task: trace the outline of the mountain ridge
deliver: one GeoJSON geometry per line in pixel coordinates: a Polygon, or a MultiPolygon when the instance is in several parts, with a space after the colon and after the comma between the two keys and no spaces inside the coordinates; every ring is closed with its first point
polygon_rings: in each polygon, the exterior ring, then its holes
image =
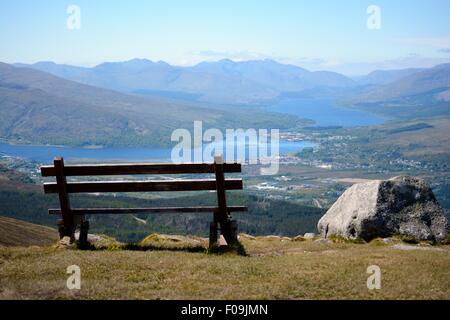
{"type": "MultiPolygon", "coordinates": [[[[412,73],[388,84],[380,86],[369,92],[358,97],[360,101],[372,102],[376,102],[399,99],[414,96],[426,94],[432,94],[438,101],[440,93],[450,91],[450,63],[446,64],[441,64],[431,68],[412,73]],[[437,94],[433,94],[433,91],[438,91],[437,94]]],[[[447,100],[444,97],[443,101],[449,101],[447,100]]]]}
{"type": "Polygon", "coordinates": [[[312,72],[297,66],[286,64],[282,64],[273,60],[253,60],[237,62],[227,59],[211,62],[201,62],[193,66],[173,66],[163,61],[154,62],[146,59],[134,59],[122,62],[105,62],[91,68],[70,66],[44,62],[39,62],[31,65],[15,64],[20,67],[25,66],[47,72],[60,77],[82,83],[97,86],[128,93],[163,90],[164,91],[183,92],[202,95],[199,100],[207,102],[221,102],[237,104],[253,103],[270,100],[287,91],[298,91],[319,86],[342,87],[352,86],[356,82],[345,76],[334,72],[324,71],[316,71],[312,72]]]}
{"type": "MultiPolygon", "coordinates": [[[[216,61],[203,61],[191,66],[175,66],[163,61],[154,61],[138,58],[120,62],[105,62],[89,68],[72,66],[50,62],[38,62],[32,65],[16,64],[17,66],[37,69],[70,80],[81,83],[113,90],[129,94],[136,94],[147,97],[169,97],[175,99],[208,103],[238,105],[266,104],[288,93],[307,94],[317,92],[329,92],[335,96],[345,95],[350,102],[382,102],[396,97],[395,91],[407,90],[408,82],[412,85],[411,80],[425,73],[432,73],[447,64],[438,65],[432,68],[414,68],[383,70],[376,70],[366,75],[352,79],[341,74],[328,71],[311,71],[295,65],[280,63],[272,59],[239,61],[224,59],[216,61]]],[[[437,98],[445,101],[450,99],[450,91],[443,90],[437,98]]],[[[410,95],[424,92],[419,90],[412,90],[410,95]]],[[[426,83],[420,87],[428,88],[426,83]]],[[[407,92],[401,96],[408,96],[407,92]]]]}

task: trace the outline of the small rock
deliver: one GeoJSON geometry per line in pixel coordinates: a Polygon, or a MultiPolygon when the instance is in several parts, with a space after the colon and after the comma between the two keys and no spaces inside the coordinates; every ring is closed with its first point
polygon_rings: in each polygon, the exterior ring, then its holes
{"type": "Polygon", "coordinates": [[[304,239],[310,240],[314,239],[315,235],[316,237],[315,233],[305,233],[303,237],[304,237],[304,239]]]}
{"type": "Polygon", "coordinates": [[[163,240],[169,241],[172,242],[181,242],[185,240],[186,240],[187,237],[183,236],[171,235],[163,235],[163,240]]]}
{"type": "Polygon", "coordinates": [[[72,246],[73,246],[73,242],[71,238],[72,237],[66,236],[61,239],[60,240],[57,246],[59,248],[68,248],[72,246]]]}
{"type": "Polygon", "coordinates": [[[268,240],[281,240],[281,237],[280,236],[271,235],[263,237],[268,240]]]}
{"type": "Polygon", "coordinates": [[[306,240],[303,236],[299,235],[295,237],[291,240],[296,241],[305,241],[306,240]]]}
{"type": "Polygon", "coordinates": [[[88,234],[88,241],[91,242],[95,242],[103,240],[101,239],[103,238],[99,236],[94,234],[88,234]]]}
{"type": "Polygon", "coordinates": [[[242,239],[241,238],[243,239],[254,240],[257,238],[248,234],[243,233],[238,235],[238,239],[242,239]]]}
{"type": "MultiPolygon", "coordinates": [[[[87,241],[93,243],[91,242],[96,242],[101,240],[103,239],[99,236],[94,234],[88,234],[87,241]]],[[[79,235],[81,234],[77,231],[76,233],[75,231],[74,237],[75,235],[75,239],[79,240],[79,235]]]]}
{"type": "Polygon", "coordinates": [[[391,247],[394,249],[407,251],[414,250],[433,251],[444,251],[443,249],[431,247],[426,247],[407,245],[402,244],[398,244],[391,247]]]}
{"type": "Polygon", "coordinates": [[[167,244],[175,244],[196,245],[201,244],[206,241],[205,240],[204,238],[191,236],[173,235],[161,234],[153,233],[145,238],[139,243],[142,245],[151,245],[156,243],[167,244]]]}
{"type": "Polygon", "coordinates": [[[64,236],[60,241],[59,243],[62,245],[70,245],[71,243],[71,237],[67,236],[64,236]]]}
{"type": "Polygon", "coordinates": [[[221,246],[226,246],[228,245],[224,237],[222,236],[224,235],[220,235],[219,239],[218,240],[218,245],[221,246]]]}
{"type": "Polygon", "coordinates": [[[329,243],[334,243],[330,240],[325,238],[321,238],[314,241],[315,242],[320,243],[324,243],[328,244],[329,243]]]}

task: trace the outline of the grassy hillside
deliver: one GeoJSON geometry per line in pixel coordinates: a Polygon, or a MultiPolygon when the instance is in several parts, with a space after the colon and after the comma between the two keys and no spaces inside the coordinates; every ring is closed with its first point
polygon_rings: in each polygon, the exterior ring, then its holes
{"type": "Polygon", "coordinates": [[[450,299],[450,246],[432,247],[415,247],[402,244],[382,244],[375,242],[370,244],[326,243],[307,241],[300,242],[285,238],[259,238],[254,239],[246,238],[242,240],[248,256],[229,254],[220,255],[171,250],[156,250],[144,251],[122,250],[93,251],[63,250],[50,247],[29,249],[23,248],[0,248],[0,297],[8,299],[219,299],[450,299]],[[81,268],[81,290],[67,290],[66,285],[67,277],[66,268],[74,263],[81,268]],[[381,290],[369,290],[366,285],[368,277],[367,267],[375,264],[381,268],[381,290]]]}
{"type": "Polygon", "coordinates": [[[0,246],[21,246],[44,245],[49,245],[54,243],[58,238],[58,234],[56,230],[51,228],[30,223],[23,221],[2,216],[0,216],[0,246]]]}

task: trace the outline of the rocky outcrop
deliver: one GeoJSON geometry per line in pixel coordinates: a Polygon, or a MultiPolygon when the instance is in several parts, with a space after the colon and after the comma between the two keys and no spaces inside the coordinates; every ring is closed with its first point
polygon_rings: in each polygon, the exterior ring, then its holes
{"type": "Polygon", "coordinates": [[[356,184],[351,187],[340,197],[320,220],[318,224],[318,229],[321,235],[326,238],[331,235],[336,235],[351,239],[361,238],[367,241],[377,237],[388,237],[394,235],[403,235],[413,237],[418,240],[440,241],[447,237],[449,230],[449,223],[442,209],[436,200],[431,188],[422,179],[406,176],[401,176],[388,180],[376,180],[365,183],[356,184]]]}

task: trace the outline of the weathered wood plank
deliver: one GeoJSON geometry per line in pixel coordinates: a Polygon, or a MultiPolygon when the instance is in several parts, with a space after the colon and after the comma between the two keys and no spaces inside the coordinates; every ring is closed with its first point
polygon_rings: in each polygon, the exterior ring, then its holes
{"type": "MultiPolygon", "coordinates": [[[[214,173],[214,164],[200,163],[172,164],[148,163],[127,163],[125,164],[108,164],[86,165],[73,165],[65,166],[65,176],[84,176],[107,175],[145,174],[181,174],[214,173]]],[[[237,173],[241,172],[241,164],[237,163],[224,164],[224,172],[229,173],[237,173]]],[[[41,173],[43,177],[56,176],[55,166],[41,166],[41,173]]]]}
{"type": "Polygon", "coordinates": [[[214,156],[214,163],[216,182],[217,197],[218,211],[218,215],[219,223],[224,224],[227,220],[228,215],[227,211],[226,194],[226,181],[225,181],[223,165],[224,165],[222,156],[214,156]]]}
{"type": "MultiPolygon", "coordinates": [[[[68,193],[85,193],[108,192],[130,192],[175,191],[191,191],[212,190],[216,190],[216,180],[212,179],[205,179],[201,180],[171,180],[167,181],[161,180],[137,181],[112,181],[90,182],[73,182],[67,183],[66,188],[68,193]]],[[[242,179],[227,179],[225,182],[225,189],[230,190],[238,190],[243,189],[242,179]]],[[[44,184],[44,193],[58,193],[58,187],[57,183],[49,182],[44,184]]]]}
{"type": "Polygon", "coordinates": [[[69,196],[67,190],[67,184],[64,169],[64,161],[62,157],[56,157],[54,160],[54,164],[56,179],[55,187],[56,191],[59,197],[60,207],[63,219],[63,236],[72,236],[72,232],[74,225],[73,215],[72,215],[69,196]]]}
{"type": "MultiPolygon", "coordinates": [[[[201,207],[161,207],[139,208],[73,208],[72,210],[73,214],[81,215],[84,214],[136,214],[145,213],[149,214],[158,213],[209,213],[218,210],[218,208],[213,206],[205,206],[201,207]]],[[[244,206],[231,206],[227,208],[231,212],[244,212],[248,211],[248,208],[244,206]]],[[[61,209],[49,209],[49,215],[56,215],[61,214],[61,209]]]]}

